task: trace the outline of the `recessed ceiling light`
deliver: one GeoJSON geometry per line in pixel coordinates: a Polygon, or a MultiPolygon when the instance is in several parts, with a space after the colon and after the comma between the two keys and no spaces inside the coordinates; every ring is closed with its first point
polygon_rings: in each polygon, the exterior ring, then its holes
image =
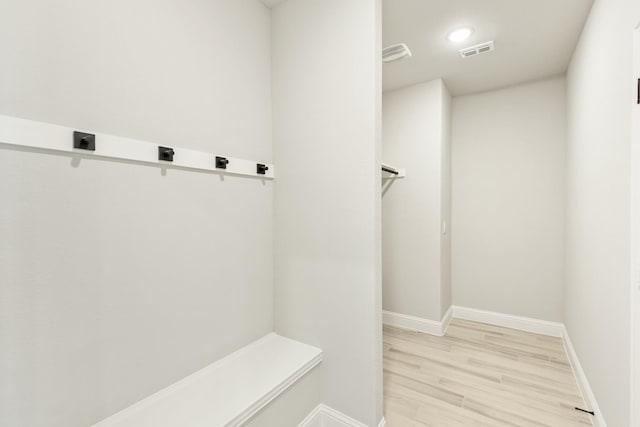
{"type": "Polygon", "coordinates": [[[453,31],[448,34],[447,39],[451,42],[455,43],[459,43],[464,41],[469,38],[472,33],[473,33],[473,29],[472,28],[464,27],[465,28],[460,28],[453,31]]]}

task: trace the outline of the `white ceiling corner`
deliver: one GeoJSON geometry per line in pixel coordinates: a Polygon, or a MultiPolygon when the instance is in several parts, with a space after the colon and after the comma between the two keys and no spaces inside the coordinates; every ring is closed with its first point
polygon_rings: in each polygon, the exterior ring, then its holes
{"type": "Polygon", "coordinates": [[[489,90],[565,73],[592,4],[592,0],[383,0],[383,47],[398,43],[406,43],[413,54],[413,58],[383,65],[383,90],[391,90],[442,77],[453,95],[459,95],[489,90]],[[491,40],[495,41],[495,51],[463,59],[459,53],[459,49],[491,40]],[[450,31],[464,26],[474,27],[474,32],[466,42],[456,45],[445,39],[450,31]]]}

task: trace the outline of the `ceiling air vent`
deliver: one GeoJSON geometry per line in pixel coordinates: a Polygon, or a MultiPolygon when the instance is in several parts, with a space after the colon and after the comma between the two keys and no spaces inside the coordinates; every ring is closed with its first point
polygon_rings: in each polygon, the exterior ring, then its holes
{"type": "Polygon", "coordinates": [[[408,57],[409,59],[412,55],[411,52],[405,43],[400,43],[384,48],[382,52],[382,57],[383,63],[387,63],[403,59],[408,57]]]}
{"type": "Polygon", "coordinates": [[[466,58],[477,55],[492,51],[495,49],[493,40],[483,43],[473,46],[465,48],[460,50],[460,53],[463,58],[466,58]]]}

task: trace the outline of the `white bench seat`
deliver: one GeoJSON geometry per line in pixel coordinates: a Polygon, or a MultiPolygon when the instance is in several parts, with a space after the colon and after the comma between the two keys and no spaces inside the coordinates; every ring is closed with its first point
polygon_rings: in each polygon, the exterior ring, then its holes
{"type": "Polygon", "coordinates": [[[241,425],[322,361],[322,350],[272,333],[254,342],[224,358],[94,425],[96,427],[232,427],[241,425]]]}

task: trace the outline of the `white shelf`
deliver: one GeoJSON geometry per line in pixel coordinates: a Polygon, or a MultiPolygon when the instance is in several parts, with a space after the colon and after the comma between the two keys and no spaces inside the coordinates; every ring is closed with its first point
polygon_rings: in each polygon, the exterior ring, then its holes
{"type": "Polygon", "coordinates": [[[322,361],[322,350],[272,333],[201,370],[98,423],[92,427],[235,427],[241,425],[322,361]]]}
{"type": "Polygon", "coordinates": [[[258,161],[254,161],[229,157],[219,154],[210,153],[172,146],[175,153],[173,162],[158,161],[158,148],[160,144],[92,132],[82,129],[74,129],[57,125],[0,115],[0,144],[78,154],[88,157],[100,157],[133,161],[159,165],[166,167],[176,167],[235,175],[256,177],[264,179],[271,179],[275,177],[273,165],[258,161]],[[73,134],[74,130],[94,133],[96,138],[96,151],[91,151],[73,148],[73,134]],[[215,168],[215,156],[225,157],[230,161],[226,169],[215,168]],[[257,163],[265,164],[268,168],[264,176],[257,173],[257,163]]]}

